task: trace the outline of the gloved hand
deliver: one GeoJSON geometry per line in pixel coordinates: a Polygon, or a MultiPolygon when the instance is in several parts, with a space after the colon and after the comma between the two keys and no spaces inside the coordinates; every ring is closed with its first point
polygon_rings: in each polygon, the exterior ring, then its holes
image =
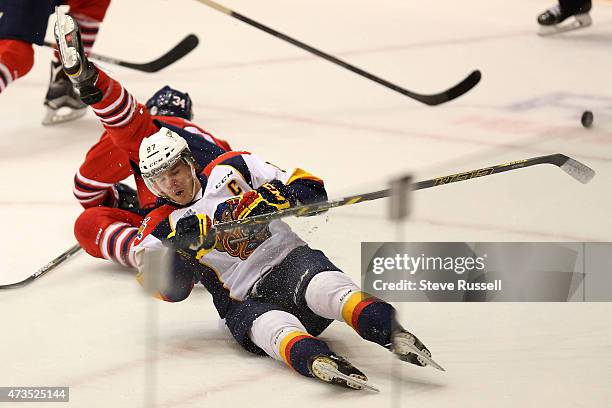
{"type": "Polygon", "coordinates": [[[254,190],[249,191],[243,194],[233,209],[231,217],[235,220],[247,218],[247,217],[270,213],[289,208],[296,205],[297,201],[294,194],[291,189],[279,180],[272,180],[271,182],[264,184],[260,187],[254,190]]]}
{"type": "Polygon", "coordinates": [[[188,251],[193,251],[194,256],[198,260],[215,248],[217,241],[217,237],[216,233],[212,228],[212,223],[209,217],[204,214],[197,214],[182,218],[177,222],[176,229],[168,235],[168,238],[173,244],[177,248],[188,251]]]}

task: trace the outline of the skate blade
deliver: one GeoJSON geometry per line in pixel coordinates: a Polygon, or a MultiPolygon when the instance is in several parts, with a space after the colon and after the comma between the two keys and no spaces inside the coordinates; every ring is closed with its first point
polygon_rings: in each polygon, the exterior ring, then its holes
{"type": "Polygon", "coordinates": [[[371,385],[366,381],[353,377],[344,374],[332,367],[328,364],[324,362],[319,362],[315,361],[313,364],[313,371],[317,371],[318,373],[323,374],[330,380],[328,381],[322,378],[316,377],[323,381],[329,382],[334,378],[339,378],[347,382],[350,387],[356,389],[365,389],[376,392],[380,392],[379,389],[371,385]]]}
{"type": "Polygon", "coordinates": [[[414,341],[412,341],[408,338],[403,337],[399,337],[394,340],[394,348],[401,354],[408,354],[408,352],[416,354],[419,358],[423,360],[429,365],[441,371],[446,371],[443,367],[433,360],[430,356],[419,349],[414,345],[414,341]]]}
{"type": "Polygon", "coordinates": [[[67,107],[62,107],[58,109],[52,109],[46,106],[46,112],[41,124],[45,126],[50,126],[71,121],[78,119],[84,116],[87,112],[87,108],[79,109],[75,109],[67,107]],[[63,112],[67,110],[67,113],[63,113],[63,112]]]}
{"type": "Polygon", "coordinates": [[[75,25],[74,20],[63,12],[60,7],[56,7],[56,19],[57,19],[54,30],[55,36],[58,43],[59,50],[61,55],[62,65],[67,69],[75,67],[79,62],[76,48],[72,47],[69,47],[66,41],[66,37],[75,31],[75,25]]]}
{"type": "Polygon", "coordinates": [[[554,26],[544,26],[540,27],[540,32],[539,30],[538,35],[543,36],[549,36],[566,32],[588,27],[592,24],[592,20],[589,13],[585,13],[574,16],[572,21],[566,24],[554,26]]]}

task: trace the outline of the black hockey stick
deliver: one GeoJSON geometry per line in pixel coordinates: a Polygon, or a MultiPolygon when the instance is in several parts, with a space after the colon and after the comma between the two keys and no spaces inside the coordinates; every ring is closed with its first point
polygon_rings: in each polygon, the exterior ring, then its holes
{"type": "Polygon", "coordinates": [[[79,244],[76,244],[70,248],[66,251],[39,269],[33,274],[27,278],[19,282],[14,283],[5,285],[0,285],[0,289],[11,289],[21,287],[31,282],[53,269],[78,252],[81,248],[79,244]]]}
{"type": "MultiPolygon", "coordinates": [[[[151,73],[159,71],[172,64],[182,58],[198,46],[199,40],[197,36],[193,34],[189,34],[169,51],[160,57],[152,61],[145,63],[133,63],[110,57],[90,52],[89,57],[98,61],[109,63],[140,71],[151,73]]],[[[44,45],[48,47],[54,48],[54,44],[45,40],[44,45]]]]}
{"type": "MultiPolygon", "coordinates": [[[[595,175],[594,170],[578,161],[562,154],[554,154],[543,156],[520,160],[488,167],[435,178],[415,183],[411,186],[411,190],[419,190],[472,179],[542,164],[551,164],[560,168],[574,179],[584,184],[588,183],[595,175]]],[[[391,196],[391,188],[368,193],[355,195],[339,199],[304,205],[297,206],[276,212],[217,224],[213,228],[217,231],[225,231],[252,224],[268,223],[272,220],[292,216],[312,215],[329,209],[387,197],[391,196]]]]}
{"type": "Polygon", "coordinates": [[[429,95],[412,92],[365,71],[357,67],[299,41],[227,8],[211,0],[196,0],[225,14],[231,16],[276,37],[288,42],[313,54],[329,61],[377,83],[413,99],[430,106],[438,105],[454,99],[464,94],[477,85],[481,78],[481,71],[475,70],[459,83],[451,88],[439,93],[429,95]]]}

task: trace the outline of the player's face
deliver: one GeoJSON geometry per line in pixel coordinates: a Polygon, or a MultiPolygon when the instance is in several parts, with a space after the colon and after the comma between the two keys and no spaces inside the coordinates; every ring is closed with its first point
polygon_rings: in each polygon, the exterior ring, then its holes
{"type": "Polygon", "coordinates": [[[180,159],[175,165],[155,177],[153,181],[158,189],[162,193],[174,202],[181,205],[185,205],[191,202],[196,194],[199,181],[193,175],[191,167],[180,159]]]}

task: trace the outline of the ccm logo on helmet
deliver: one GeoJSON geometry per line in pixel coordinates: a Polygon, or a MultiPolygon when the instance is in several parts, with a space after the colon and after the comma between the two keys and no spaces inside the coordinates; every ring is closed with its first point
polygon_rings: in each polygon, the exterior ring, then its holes
{"type": "Polygon", "coordinates": [[[164,160],[163,158],[163,157],[156,160],[150,164],[150,168],[151,167],[157,166],[156,165],[164,160]]]}

